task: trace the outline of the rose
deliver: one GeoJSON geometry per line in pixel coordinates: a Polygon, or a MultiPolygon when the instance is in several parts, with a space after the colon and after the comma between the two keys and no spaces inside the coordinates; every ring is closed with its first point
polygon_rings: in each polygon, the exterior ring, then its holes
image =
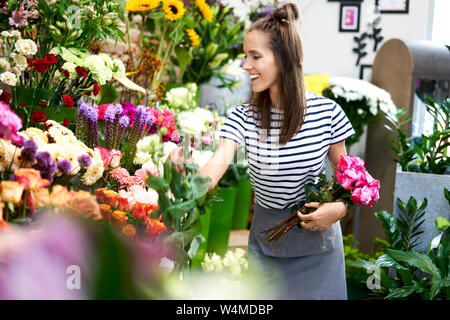
{"type": "Polygon", "coordinates": [[[2,202],[9,203],[18,204],[20,201],[23,193],[24,187],[24,185],[16,181],[1,181],[0,184],[0,197],[2,202]]]}
{"type": "Polygon", "coordinates": [[[51,206],[58,208],[61,208],[65,206],[68,199],[68,195],[69,193],[68,189],[64,186],[60,185],[55,185],[52,187],[52,191],[50,195],[50,202],[51,206]]]}
{"type": "Polygon", "coordinates": [[[71,108],[74,107],[74,103],[73,98],[69,95],[63,95],[63,101],[66,106],[71,108]]]}
{"type": "Polygon", "coordinates": [[[38,190],[38,189],[46,187],[50,185],[50,181],[46,179],[42,179],[39,171],[34,169],[28,168],[20,168],[22,169],[18,169],[14,170],[14,174],[16,178],[16,181],[24,185],[26,190],[38,190]]]}
{"type": "Polygon", "coordinates": [[[99,205],[93,195],[87,191],[81,190],[77,192],[70,190],[68,200],[66,208],[78,215],[81,216],[93,219],[94,220],[98,220],[102,218],[99,205]]]}
{"type": "Polygon", "coordinates": [[[144,222],[147,228],[147,230],[150,236],[155,237],[159,235],[159,234],[167,229],[163,222],[158,219],[151,219],[149,216],[144,222]]]}
{"type": "Polygon", "coordinates": [[[136,233],[136,230],[134,226],[130,224],[126,224],[122,229],[121,231],[125,236],[130,237],[134,237],[136,233]]]}
{"type": "Polygon", "coordinates": [[[32,122],[37,123],[44,122],[46,120],[46,116],[44,112],[39,110],[34,110],[31,115],[31,118],[30,118],[32,122]]]}
{"type": "Polygon", "coordinates": [[[120,165],[120,161],[122,157],[122,153],[119,150],[113,149],[110,152],[111,156],[111,160],[110,165],[114,168],[119,166],[120,165]]]}

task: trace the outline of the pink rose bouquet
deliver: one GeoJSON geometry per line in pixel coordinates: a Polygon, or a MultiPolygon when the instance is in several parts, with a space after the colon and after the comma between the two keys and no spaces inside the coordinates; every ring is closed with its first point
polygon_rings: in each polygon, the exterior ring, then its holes
{"type": "MultiPolygon", "coordinates": [[[[364,167],[364,160],[352,155],[348,156],[342,156],[337,166],[336,175],[328,182],[324,174],[319,175],[320,181],[317,185],[305,185],[306,202],[317,202],[321,203],[330,202],[342,201],[350,205],[356,204],[360,206],[366,205],[372,207],[372,202],[379,200],[379,194],[380,184],[378,180],[374,179],[364,167]]],[[[266,238],[265,242],[276,241],[296,225],[300,223],[301,221],[297,214],[298,210],[303,214],[308,214],[313,212],[316,208],[310,208],[303,206],[293,208],[295,212],[288,219],[277,225],[260,232],[271,234],[266,238]]]]}

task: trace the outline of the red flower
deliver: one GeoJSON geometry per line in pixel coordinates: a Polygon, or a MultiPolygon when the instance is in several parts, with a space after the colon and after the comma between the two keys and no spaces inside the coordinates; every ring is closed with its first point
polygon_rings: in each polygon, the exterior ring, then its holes
{"type": "Polygon", "coordinates": [[[2,101],[7,104],[9,104],[10,100],[11,100],[11,96],[7,91],[3,91],[1,95],[0,96],[0,101],[2,101]]]}
{"type": "Polygon", "coordinates": [[[87,91],[84,93],[88,96],[91,96],[92,92],[91,91],[87,91]]]}
{"type": "Polygon", "coordinates": [[[44,128],[47,132],[53,125],[54,124],[49,124],[45,123],[44,126],[44,128]]]}
{"type": "Polygon", "coordinates": [[[65,127],[69,127],[70,124],[68,119],[66,118],[64,118],[63,123],[63,124],[65,127]]]}
{"type": "Polygon", "coordinates": [[[85,68],[78,66],[75,69],[75,71],[82,77],[86,77],[88,76],[88,72],[85,69],[85,68]]]}
{"type": "Polygon", "coordinates": [[[61,68],[59,68],[58,71],[66,77],[69,78],[70,76],[70,72],[68,70],[61,68]]]}
{"type": "Polygon", "coordinates": [[[29,69],[30,68],[32,68],[35,60],[34,59],[30,59],[28,60],[27,61],[29,69]]]}
{"type": "Polygon", "coordinates": [[[34,110],[31,115],[31,121],[37,123],[44,122],[46,118],[46,116],[44,112],[39,110],[34,110]]]}
{"type": "Polygon", "coordinates": [[[63,97],[63,101],[66,106],[71,108],[74,107],[74,103],[73,98],[69,95],[64,95],[63,97]]]}
{"type": "Polygon", "coordinates": [[[20,106],[20,107],[25,108],[26,106],[26,104],[25,103],[21,103],[20,106]]]}
{"type": "Polygon", "coordinates": [[[33,68],[38,72],[44,72],[46,71],[48,66],[43,60],[37,59],[33,61],[33,68]]]}
{"type": "Polygon", "coordinates": [[[44,108],[48,105],[44,102],[39,101],[38,104],[43,108],[44,108]]]}
{"type": "Polygon", "coordinates": [[[99,94],[100,90],[100,86],[96,83],[94,83],[93,90],[94,97],[95,96],[97,96],[99,94]]]}
{"type": "Polygon", "coordinates": [[[48,54],[44,56],[43,61],[45,64],[50,65],[56,64],[58,61],[57,57],[53,54],[48,54]]]}

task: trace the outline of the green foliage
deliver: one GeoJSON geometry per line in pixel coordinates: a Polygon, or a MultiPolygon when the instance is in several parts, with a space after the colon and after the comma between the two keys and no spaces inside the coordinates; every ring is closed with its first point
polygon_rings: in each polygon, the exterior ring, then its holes
{"type": "MultiPolygon", "coordinates": [[[[194,82],[199,86],[203,83],[207,82],[214,76],[221,76],[215,70],[227,63],[228,59],[235,59],[239,52],[234,46],[240,45],[243,40],[244,21],[234,25],[227,16],[230,12],[228,7],[212,6],[214,17],[211,23],[203,19],[193,27],[201,39],[201,44],[197,46],[176,51],[176,57],[171,60],[180,67],[180,77],[183,83],[194,82]]],[[[235,83],[222,77],[223,86],[230,87],[235,83]]]]}
{"type": "Polygon", "coordinates": [[[411,197],[406,205],[398,198],[397,203],[400,210],[399,217],[395,218],[384,210],[376,213],[376,217],[381,220],[386,236],[392,249],[385,249],[386,253],[373,261],[359,260],[347,263],[348,267],[359,268],[367,271],[377,267],[380,275],[381,288],[372,291],[372,295],[379,298],[388,299],[450,299],[450,238],[447,230],[450,226],[448,219],[440,218],[435,219],[437,229],[443,231],[431,241],[428,252],[424,254],[411,250],[417,245],[416,237],[422,233],[419,229],[423,221],[424,210],[427,204],[426,199],[420,203],[411,197]]]}
{"type": "Polygon", "coordinates": [[[237,185],[241,180],[249,178],[248,165],[244,164],[235,163],[231,163],[227,170],[219,182],[219,186],[224,188],[231,187],[237,187],[237,185]]]}
{"type": "Polygon", "coordinates": [[[174,245],[179,250],[179,256],[177,259],[176,271],[182,271],[187,274],[190,260],[195,256],[200,244],[205,240],[200,234],[202,226],[198,215],[205,213],[205,208],[211,206],[211,202],[217,192],[217,188],[208,192],[211,181],[209,177],[197,174],[198,169],[196,165],[192,164],[186,165],[186,176],[176,170],[171,164],[170,160],[167,160],[164,165],[164,177],[159,177],[149,176],[146,182],[149,187],[157,191],[159,196],[158,202],[159,210],[152,212],[152,219],[161,216],[168,230],[169,234],[165,241],[174,245]]]}
{"type": "Polygon", "coordinates": [[[390,122],[389,126],[385,125],[386,128],[397,135],[397,140],[387,137],[391,142],[391,150],[396,154],[397,158],[395,161],[401,165],[403,171],[407,171],[438,174],[444,174],[450,164],[450,159],[447,155],[447,151],[450,144],[450,98],[439,105],[431,98],[427,98],[428,104],[426,107],[428,112],[434,119],[433,132],[431,135],[423,135],[415,140],[411,137],[407,138],[401,127],[410,121],[412,117],[408,117],[401,119],[407,112],[403,109],[399,109],[396,115],[388,114],[386,119],[390,122]]]}

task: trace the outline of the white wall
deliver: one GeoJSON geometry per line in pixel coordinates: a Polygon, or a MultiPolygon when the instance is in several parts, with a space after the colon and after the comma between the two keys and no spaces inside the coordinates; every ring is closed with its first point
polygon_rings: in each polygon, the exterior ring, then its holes
{"type": "MultiPolygon", "coordinates": [[[[355,65],[357,56],[352,50],[356,45],[352,37],[360,36],[362,32],[369,31],[367,25],[376,0],[365,0],[361,2],[361,17],[359,33],[339,33],[339,25],[340,3],[326,0],[294,0],[299,5],[302,15],[302,20],[299,26],[302,37],[304,49],[304,65],[306,74],[319,73],[328,73],[334,76],[340,76],[359,77],[360,67],[355,65]]],[[[385,41],[394,38],[399,38],[403,40],[431,40],[433,9],[434,0],[410,0],[409,9],[409,14],[381,14],[381,24],[382,30],[381,34],[384,38],[383,42],[378,44],[378,50],[385,41]]],[[[361,59],[360,64],[372,64],[376,54],[373,50],[373,41],[368,39],[366,48],[367,56],[361,59]]]]}

